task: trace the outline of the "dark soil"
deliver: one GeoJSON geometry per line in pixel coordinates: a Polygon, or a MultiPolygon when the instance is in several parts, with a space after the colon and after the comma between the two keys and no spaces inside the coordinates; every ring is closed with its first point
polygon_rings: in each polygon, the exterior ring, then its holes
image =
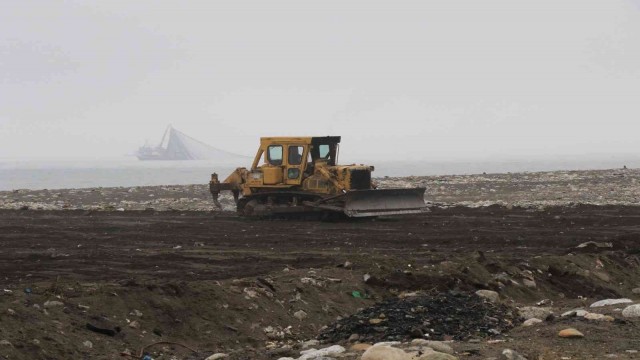
{"type": "MultiPolygon", "coordinates": [[[[421,290],[429,294],[486,289],[497,290],[505,301],[515,306],[530,305],[547,298],[563,309],[588,305],[590,301],[619,296],[638,298],[630,290],[640,286],[640,207],[595,206],[557,207],[542,211],[497,207],[435,209],[429,214],[402,218],[335,222],[295,221],[263,221],[239,219],[233,213],[171,212],[0,211],[0,337],[13,345],[0,347],[0,357],[12,359],[119,359],[122,351],[138,352],[142,347],[161,341],[177,342],[199,351],[197,356],[182,346],[156,345],[149,348],[155,359],[200,358],[215,352],[228,352],[235,359],[269,359],[265,346],[269,340],[293,344],[317,337],[322,327],[393,298],[405,291],[421,290]],[[578,244],[589,241],[613,243],[613,248],[575,249],[578,244]],[[122,329],[111,336],[89,330],[87,324],[102,329],[122,329]],[[292,315],[302,309],[309,315],[302,322],[292,315]],[[60,301],[63,305],[45,308],[45,301],[60,301]],[[524,279],[537,282],[535,288],[523,286],[524,279]],[[360,291],[366,298],[353,298],[352,291],[360,291]],[[93,342],[92,349],[82,345],[86,340],[93,342]],[[371,281],[362,281],[366,273],[371,281]]],[[[539,331],[519,328],[509,331],[510,346],[534,359],[558,359],[565,356],[575,359],[597,359],[607,352],[621,354],[638,346],[638,322],[586,323],[571,319],[539,331]],[[558,340],[556,333],[562,327],[576,326],[587,335],[581,344],[558,340]]],[[[472,316],[462,308],[462,319],[452,318],[452,328],[442,327],[436,332],[459,339],[487,333],[476,327],[454,329],[472,316]]],[[[469,360],[498,356],[503,347],[474,343],[469,360]]],[[[401,327],[389,336],[406,336],[407,329],[401,327]]],[[[390,308],[384,315],[393,316],[390,308]]]]}

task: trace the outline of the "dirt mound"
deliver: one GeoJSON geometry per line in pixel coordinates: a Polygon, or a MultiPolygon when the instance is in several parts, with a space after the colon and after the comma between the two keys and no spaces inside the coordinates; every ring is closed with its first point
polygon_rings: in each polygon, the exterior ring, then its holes
{"type": "Polygon", "coordinates": [[[448,292],[434,295],[422,295],[403,299],[395,298],[384,301],[344,319],[340,320],[321,333],[319,339],[331,342],[337,342],[347,339],[354,334],[359,334],[359,341],[373,342],[403,340],[410,338],[420,338],[424,337],[435,340],[446,340],[451,339],[462,340],[479,337],[494,336],[511,329],[521,322],[514,310],[505,305],[491,303],[474,294],[455,292],[448,292]]]}

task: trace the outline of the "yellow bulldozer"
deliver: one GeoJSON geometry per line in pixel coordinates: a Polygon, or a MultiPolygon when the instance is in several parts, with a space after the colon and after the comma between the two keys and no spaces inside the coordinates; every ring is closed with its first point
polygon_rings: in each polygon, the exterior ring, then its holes
{"type": "Polygon", "coordinates": [[[393,189],[378,189],[371,177],[374,166],[358,165],[337,165],[341,136],[327,136],[325,137],[263,137],[251,168],[238,168],[221,183],[216,173],[211,174],[210,191],[217,207],[221,208],[218,198],[221,191],[232,191],[235,200],[237,211],[241,216],[256,217],[289,216],[295,214],[343,214],[349,217],[368,217],[420,213],[426,210],[424,199],[425,188],[393,189]]]}

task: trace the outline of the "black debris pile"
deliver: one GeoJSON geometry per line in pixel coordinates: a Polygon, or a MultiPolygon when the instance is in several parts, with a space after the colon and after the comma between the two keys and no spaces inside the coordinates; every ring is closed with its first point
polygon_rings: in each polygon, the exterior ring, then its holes
{"type": "Polygon", "coordinates": [[[329,327],[320,334],[319,339],[333,343],[348,339],[354,334],[359,335],[359,341],[369,342],[390,341],[401,341],[413,338],[423,338],[435,340],[464,340],[472,338],[479,338],[498,335],[520,324],[522,320],[515,310],[505,305],[492,303],[474,294],[457,292],[449,292],[432,295],[421,295],[403,299],[395,298],[384,301],[351,316],[340,320],[329,327]]]}

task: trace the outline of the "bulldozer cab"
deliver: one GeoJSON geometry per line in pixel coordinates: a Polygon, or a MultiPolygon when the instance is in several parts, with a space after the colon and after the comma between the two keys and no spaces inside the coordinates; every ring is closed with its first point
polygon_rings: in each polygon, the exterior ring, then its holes
{"type": "Polygon", "coordinates": [[[323,161],[335,166],[337,159],[340,136],[329,136],[327,137],[277,137],[261,138],[261,145],[257,153],[252,166],[253,173],[262,178],[262,185],[276,187],[284,187],[301,184],[305,174],[312,174],[315,161],[323,161]]]}

